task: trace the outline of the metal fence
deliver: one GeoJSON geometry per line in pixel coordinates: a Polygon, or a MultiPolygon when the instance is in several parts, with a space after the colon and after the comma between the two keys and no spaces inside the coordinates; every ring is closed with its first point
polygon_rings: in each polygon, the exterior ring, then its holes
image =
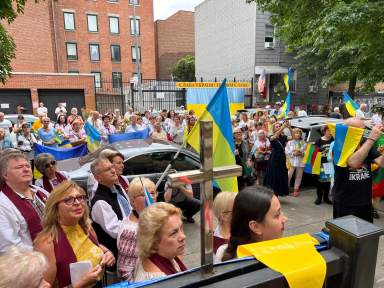
{"type": "Polygon", "coordinates": [[[182,106],[186,107],[186,90],[182,89],[176,88],[176,82],[168,81],[163,81],[147,79],[142,79],[141,92],[137,83],[126,82],[113,80],[103,80],[97,83],[96,92],[96,108],[99,112],[104,113],[113,111],[115,109],[119,109],[124,114],[130,106],[137,111],[144,111],[152,107],[157,110],[167,109],[168,110],[174,110],[178,109],[182,106]]]}

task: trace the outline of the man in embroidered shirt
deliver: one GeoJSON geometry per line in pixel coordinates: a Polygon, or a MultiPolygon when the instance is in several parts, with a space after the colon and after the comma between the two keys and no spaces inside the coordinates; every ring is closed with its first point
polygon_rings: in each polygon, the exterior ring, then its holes
{"type": "Polygon", "coordinates": [[[45,201],[49,194],[44,190],[31,185],[32,177],[32,172],[30,164],[26,156],[18,152],[11,151],[1,156],[0,161],[1,184],[0,189],[0,253],[6,251],[9,247],[15,245],[27,249],[32,249],[33,245],[33,241],[37,234],[42,230],[41,219],[43,213],[45,201]]]}
{"type": "Polygon", "coordinates": [[[130,211],[129,203],[125,195],[120,186],[115,184],[118,180],[118,177],[112,163],[106,159],[98,158],[91,165],[91,171],[98,182],[98,187],[91,202],[91,215],[93,222],[92,224],[98,237],[99,242],[112,251],[115,257],[117,257],[117,245],[116,241],[119,228],[123,219],[129,215],[130,211]]]}

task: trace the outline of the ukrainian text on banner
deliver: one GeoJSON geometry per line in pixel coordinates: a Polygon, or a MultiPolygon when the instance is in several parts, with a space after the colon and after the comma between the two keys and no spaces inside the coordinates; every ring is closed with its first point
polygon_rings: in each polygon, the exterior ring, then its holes
{"type": "Polygon", "coordinates": [[[46,146],[45,146],[35,143],[34,146],[35,156],[42,153],[48,153],[52,155],[57,161],[65,160],[67,159],[81,157],[87,155],[87,148],[86,144],[70,148],[57,148],[46,146]]]}
{"type": "Polygon", "coordinates": [[[129,140],[140,139],[147,139],[149,136],[149,129],[145,129],[139,131],[127,133],[117,134],[112,134],[108,135],[108,139],[110,144],[117,142],[129,140]]]}
{"type": "MultiPolygon", "coordinates": [[[[177,83],[177,87],[183,88],[187,88],[187,110],[194,110],[197,116],[200,116],[204,111],[209,102],[211,101],[217,89],[221,84],[217,82],[181,82],[177,83]]],[[[235,114],[237,110],[244,109],[244,97],[246,90],[250,88],[250,83],[246,82],[228,82],[226,88],[227,86],[227,95],[229,103],[230,110],[230,114],[233,115],[235,114]]]]}

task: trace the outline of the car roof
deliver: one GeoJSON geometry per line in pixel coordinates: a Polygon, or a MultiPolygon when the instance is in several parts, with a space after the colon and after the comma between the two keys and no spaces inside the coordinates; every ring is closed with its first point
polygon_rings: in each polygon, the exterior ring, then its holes
{"type": "Polygon", "coordinates": [[[308,129],[320,127],[324,126],[328,123],[343,123],[345,122],[341,119],[331,118],[323,116],[310,116],[306,117],[296,117],[289,120],[292,127],[296,127],[302,129],[308,129]]]}
{"type": "MultiPolygon", "coordinates": [[[[123,141],[103,146],[94,152],[87,155],[79,159],[80,165],[90,162],[97,158],[103,150],[108,149],[119,151],[123,155],[125,159],[129,158],[135,155],[152,152],[171,151],[178,151],[180,148],[180,146],[176,144],[160,140],[156,140],[149,138],[147,139],[140,139],[123,141]]],[[[190,150],[183,148],[182,147],[182,151],[196,158],[198,158],[197,154],[190,150]]]]}

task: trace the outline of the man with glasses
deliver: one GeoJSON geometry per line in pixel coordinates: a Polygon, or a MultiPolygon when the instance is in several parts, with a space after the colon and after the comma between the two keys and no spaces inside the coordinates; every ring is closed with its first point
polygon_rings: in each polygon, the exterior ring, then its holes
{"type": "Polygon", "coordinates": [[[116,185],[118,177],[112,163],[108,159],[100,158],[94,161],[91,165],[91,171],[95,178],[98,182],[98,186],[94,196],[91,202],[91,217],[93,221],[92,225],[97,235],[99,242],[110,250],[111,250],[115,257],[117,257],[117,245],[116,241],[119,228],[123,219],[127,217],[130,213],[130,204],[125,194],[119,185],[116,185]]]}
{"type": "Polygon", "coordinates": [[[30,163],[25,155],[19,152],[13,150],[5,152],[0,158],[0,171],[1,175],[0,198],[0,253],[4,252],[11,246],[18,246],[32,251],[33,245],[33,241],[37,235],[42,229],[41,221],[46,200],[49,194],[44,190],[35,186],[31,185],[32,179],[32,172],[30,163]]]}

